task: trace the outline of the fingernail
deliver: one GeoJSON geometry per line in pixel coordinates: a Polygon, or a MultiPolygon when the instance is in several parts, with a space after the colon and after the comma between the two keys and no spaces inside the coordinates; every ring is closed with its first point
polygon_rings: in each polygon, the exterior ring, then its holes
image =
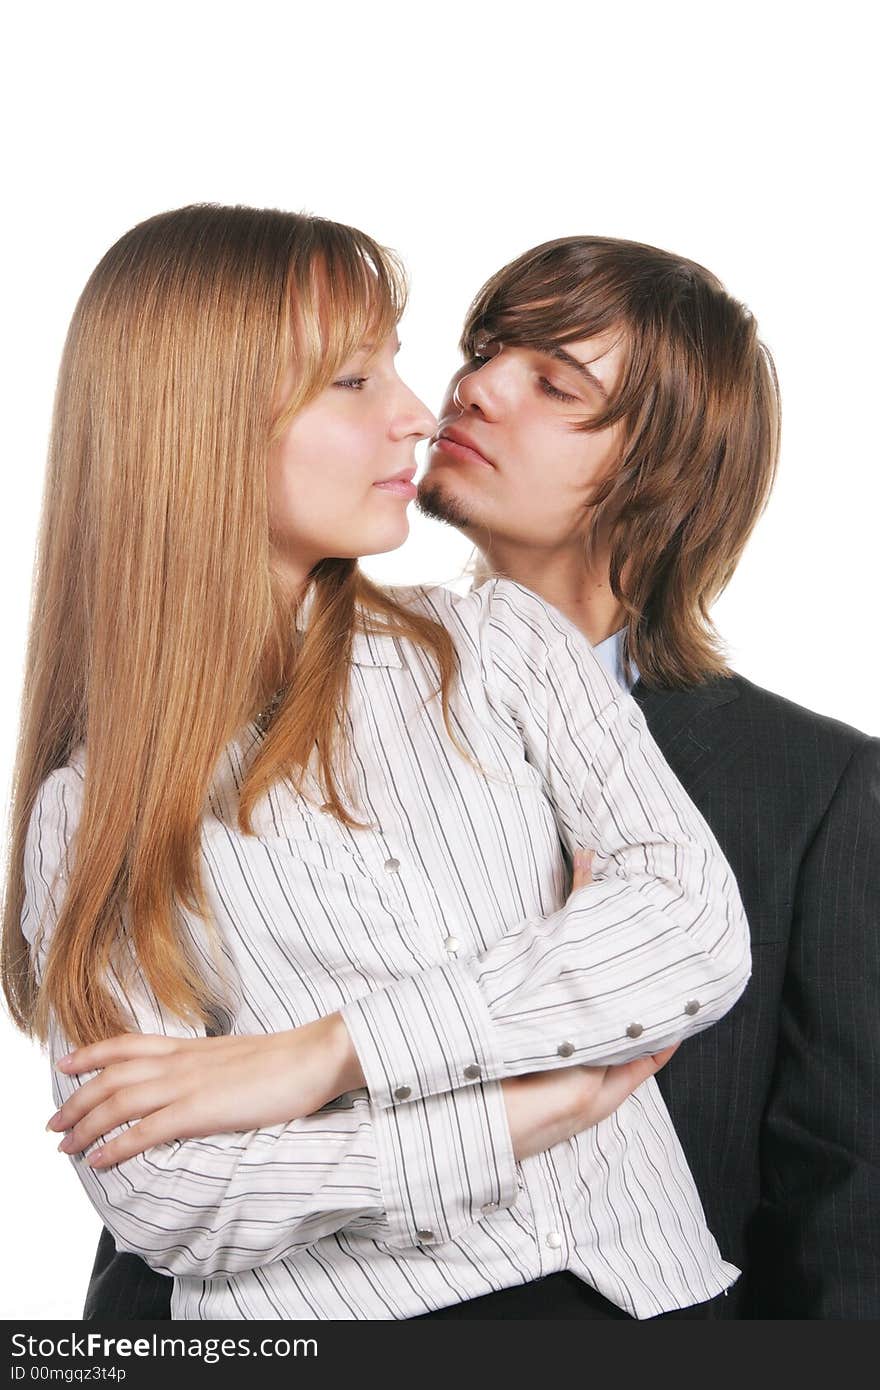
{"type": "Polygon", "coordinates": [[[101,1149],[96,1151],[88,1157],[87,1161],[90,1166],[95,1167],[100,1165],[104,1161],[105,1155],[105,1151],[101,1149]]]}
{"type": "Polygon", "coordinates": [[[50,1118],[45,1127],[46,1131],[51,1131],[55,1126],[58,1119],[58,1112],[50,1118]]]}
{"type": "Polygon", "coordinates": [[[74,1142],[71,1136],[67,1135],[59,1144],[56,1151],[68,1153],[74,1148],[74,1142]]]}

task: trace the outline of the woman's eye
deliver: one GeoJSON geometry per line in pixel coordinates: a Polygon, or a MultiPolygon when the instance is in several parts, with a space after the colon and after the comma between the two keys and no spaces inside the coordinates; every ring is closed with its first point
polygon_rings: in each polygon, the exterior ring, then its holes
{"type": "Polygon", "coordinates": [[[539,378],[540,384],[545,393],[555,399],[568,402],[576,401],[577,397],[568,393],[561,391],[551,383],[544,377],[539,378]]]}
{"type": "Polygon", "coordinates": [[[361,390],[369,378],[365,377],[349,377],[334,381],[334,385],[342,388],[356,391],[361,390]]]}

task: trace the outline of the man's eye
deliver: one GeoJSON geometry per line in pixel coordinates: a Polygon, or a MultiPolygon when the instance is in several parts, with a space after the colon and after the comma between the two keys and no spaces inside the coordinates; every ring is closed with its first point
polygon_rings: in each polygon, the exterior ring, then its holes
{"type": "Polygon", "coordinates": [[[555,399],[562,401],[570,402],[575,401],[577,397],[568,393],[561,391],[551,383],[544,377],[540,377],[539,379],[542,390],[548,395],[555,399]]]}
{"type": "Polygon", "coordinates": [[[350,377],[336,380],[332,385],[351,390],[361,390],[369,378],[365,377],[350,377]]]}

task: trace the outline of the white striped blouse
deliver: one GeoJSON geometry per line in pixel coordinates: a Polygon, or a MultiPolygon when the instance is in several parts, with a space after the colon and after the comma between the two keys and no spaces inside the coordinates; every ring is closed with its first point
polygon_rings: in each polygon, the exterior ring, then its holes
{"type": "MultiPolygon", "coordinates": [[[[750,976],[748,930],[734,877],[711,832],[662,758],[632,697],[614,683],[578,631],[537,596],[508,580],[493,579],[462,597],[442,588],[405,590],[404,600],[448,627],[458,650],[462,677],[452,704],[455,733],[479,768],[457,753],[443,728],[435,669],[425,651],[405,640],[362,632],[355,639],[350,701],[351,779],[367,829],[349,830],[319,806],[313,778],[300,796],[285,778],[258,803],[250,838],[236,828],[236,793],[261,733],[253,722],[223,751],[206,803],[201,849],[205,881],[234,995],[216,1030],[244,1034],[284,1030],[341,1010],[362,1064],[367,1085],[290,1124],[162,1144],[102,1172],[71,1156],[90,1200],[117,1243],[173,1278],[172,1317],[195,1319],[402,1319],[567,1269],[638,1319],[710,1299],[738,1277],[708,1231],[694,1183],[654,1079],[647,1081],[608,1120],[517,1165],[514,1159],[501,1086],[504,1077],[580,1063],[614,1064],[651,1052],[711,1025],[733,1005],[750,976]],[[579,846],[594,848],[593,882],[568,897],[570,854],[579,846]]],[[[40,970],[65,883],[84,785],[85,749],[82,745],[41,786],[27,837],[24,927],[40,970]]],[[[135,994],[110,981],[135,1030],[186,1036],[195,1033],[163,1010],[141,980],[135,994]]],[[[182,908],[181,925],[208,976],[215,970],[202,923],[182,908]]],[[[70,1078],[52,1071],[56,1106],[93,1073],[70,1078]]],[[[53,1061],[71,1049],[55,1027],[49,1043],[53,1061]]]]}

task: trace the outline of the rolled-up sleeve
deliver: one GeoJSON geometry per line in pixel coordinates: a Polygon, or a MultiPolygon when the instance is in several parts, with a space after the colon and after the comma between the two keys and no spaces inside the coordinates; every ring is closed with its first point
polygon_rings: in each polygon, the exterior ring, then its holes
{"type": "MultiPolygon", "coordinates": [[[[84,1159],[100,1145],[131,1126],[122,1124],[70,1159],[95,1210],[112,1233],[118,1249],[136,1253],[161,1274],[204,1279],[231,1274],[295,1256],[325,1236],[343,1228],[375,1238],[394,1248],[411,1248],[427,1236],[440,1242],[458,1235],[496,1205],[511,1205],[517,1196],[516,1171],[500,1082],[487,1084],[456,1095],[436,1095],[395,1111],[378,1109],[364,1088],[343,1096],[312,1115],[260,1129],[163,1143],[105,1170],[91,1169],[84,1159]]],[[[71,868],[69,857],[82,800],[82,776],[70,765],[51,774],[42,784],[31,816],[25,850],[25,901],[21,923],[40,979],[71,868]]],[[[123,987],[112,973],[107,979],[133,1031],[194,1038],[205,1031],[186,1026],[162,1009],[141,978],[123,987]]],[[[57,1108],[97,1072],[68,1076],[55,1070],[57,1061],[73,1048],[52,1019],[49,1040],[53,1096],[57,1108]]]]}
{"type": "Polygon", "coordinates": [[[527,760],[540,771],[566,851],[593,849],[592,882],[571,895],[560,911],[519,922],[481,954],[444,963],[359,998],[342,1010],[371,1095],[379,1107],[513,1075],[580,1063],[614,1065],[661,1049],[711,1025],[728,1011],[747,985],[750,972],[749,932],[737,884],[717,841],[658,750],[636,701],[614,684],[578,630],[531,592],[505,579],[482,586],[476,636],[494,711],[520,732],[527,760]]]}

